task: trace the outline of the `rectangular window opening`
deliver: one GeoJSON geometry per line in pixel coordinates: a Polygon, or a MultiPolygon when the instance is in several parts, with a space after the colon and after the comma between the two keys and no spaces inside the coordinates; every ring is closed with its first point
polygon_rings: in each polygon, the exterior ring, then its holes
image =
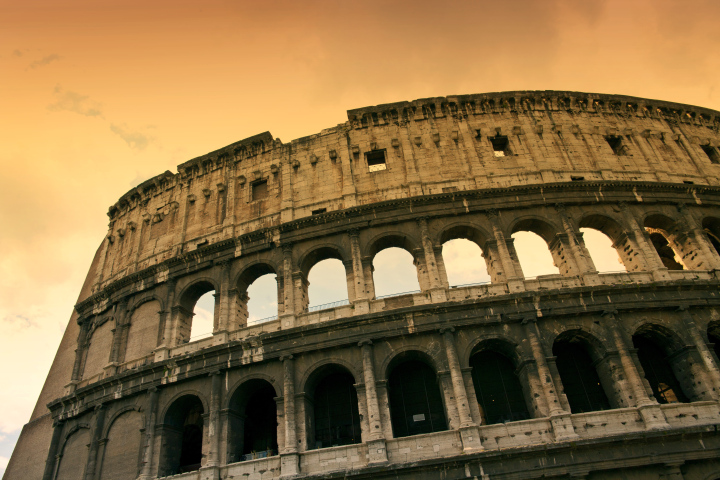
{"type": "Polygon", "coordinates": [[[267,180],[263,180],[252,183],[252,201],[260,200],[266,198],[268,195],[268,189],[267,180]]]}
{"type": "Polygon", "coordinates": [[[701,145],[702,150],[703,150],[713,164],[720,164],[720,154],[717,148],[709,145],[701,145]]]}
{"type": "Polygon", "coordinates": [[[365,153],[368,166],[369,172],[375,172],[385,170],[387,169],[386,158],[386,152],[385,149],[375,150],[365,153]]]}
{"type": "Polygon", "coordinates": [[[321,209],[314,210],[312,211],[312,215],[318,215],[326,212],[328,210],[325,208],[319,208],[321,209]]]}
{"type": "Polygon", "coordinates": [[[613,151],[616,156],[624,155],[624,150],[621,136],[609,135],[604,137],[607,142],[613,151]]]}
{"type": "Polygon", "coordinates": [[[509,141],[507,136],[496,135],[495,137],[488,137],[491,143],[493,148],[495,157],[500,157],[509,156],[511,153],[509,149],[509,141]]]}
{"type": "Polygon", "coordinates": [[[584,181],[585,179],[585,177],[583,176],[571,176],[571,181],[584,181]]]}

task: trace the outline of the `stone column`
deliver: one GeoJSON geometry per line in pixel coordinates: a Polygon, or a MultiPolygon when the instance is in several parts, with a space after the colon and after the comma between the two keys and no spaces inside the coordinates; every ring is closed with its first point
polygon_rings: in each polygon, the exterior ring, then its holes
{"type": "Polygon", "coordinates": [[[576,232],[571,222],[568,214],[563,204],[556,204],[555,207],[561,220],[564,233],[567,235],[569,249],[572,254],[579,271],[583,278],[585,284],[590,285],[595,285],[599,283],[597,276],[597,271],[592,260],[584,246],[581,232],[576,232]]]}
{"type": "Polygon", "coordinates": [[[165,283],[167,294],[163,311],[160,314],[160,327],[163,332],[161,343],[154,351],[155,355],[154,361],[156,362],[164,360],[168,357],[169,349],[173,346],[172,342],[172,338],[174,327],[173,323],[174,319],[173,317],[172,308],[174,301],[176,281],[174,279],[170,279],[165,283]]]}
{"type": "Polygon", "coordinates": [[[359,241],[359,231],[354,229],[348,232],[351,249],[351,256],[353,275],[354,304],[356,309],[364,307],[364,311],[359,313],[367,313],[368,309],[368,297],[366,285],[367,282],[365,277],[359,241]]]}
{"type": "Polygon", "coordinates": [[[237,289],[231,289],[230,280],[230,273],[231,265],[229,261],[222,264],[222,269],[220,285],[220,291],[216,293],[216,305],[218,305],[216,319],[217,325],[214,325],[214,330],[213,335],[215,344],[220,344],[227,343],[228,339],[228,333],[234,325],[233,310],[231,307],[233,298],[232,292],[237,292],[237,289]]]}
{"type": "Polygon", "coordinates": [[[498,221],[498,214],[496,210],[487,210],[486,216],[491,224],[496,247],[502,269],[505,276],[505,280],[508,284],[511,293],[525,290],[524,283],[524,278],[519,263],[513,259],[508,248],[507,241],[501,228],[498,221]]]}
{"type": "Polygon", "coordinates": [[[365,340],[358,343],[361,349],[366,400],[369,432],[367,444],[368,444],[369,463],[386,462],[388,459],[377,394],[372,351],[372,340],[365,340]]]}
{"type": "Polygon", "coordinates": [[[291,354],[280,358],[283,364],[284,377],[283,378],[283,397],[285,429],[285,444],[280,454],[281,458],[281,476],[290,476],[299,474],[299,457],[297,451],[297,438],[296,425],[295,402],[294,367],[294,358],[291,354]]]}
{"type": "Polygon", "coordinates": [[[609,335],[612,339],[619,356],[621,364],[632,390],[635,399],[635,403],[640,412],[647,429],[658,429],[669,428],[664,415],[657,402],[651,400],[648,395],[641,377],[631,356],[615,316],[617,312],[608,310],[602,313],[605,320],[605,328],[609,335]]]}
{"type": "Polygon", "coordinates": [[[676,463],[669,463],[665,465],[664,472],[664,480],[685,480],[679,467],[685,463],[681,461],[676,463]]]}
{"type": "Polygon", "coordinates": [[[149,480],[155,476],[152,473],[152,466],[154,453],[155,435],[155,429],[157,422],[158,391],[156,387],[151,387],[148,391],[149,396],[148,403],[144,438],[145,442],[141,465],[141,473],[137,480],[149,480]]]}
{"type": "Polygon", "coordinates": [[[54,421],[52,426],[53,430],[52,436],[47,458],[46,457],[45,467],[42,480],[52,480],[54,472],[55,472],[56,458],[58,454],[58,450],[63,431],[64,422],[54,421]]]}
{"type": "Polygon", "coordinates": [[[222,378],[220,370],[210,374],[211,378],[211,389],[209,410],[208,441],[208,455],[207,462],[203,468],[218,467],[220,463],[221,432],[220,417],[222,386],[222,378]]]}
{"type": "Polygon", "coordinates": [[[362,257],[362,266],[363,276],[365,280],[366,284],[366,294],[368,299],[374,299],[375,297],[374,283],[373,272],[374,272],[373,259],[368,257],[362,257]]]}
{"type": "Polygon", "coordinates": [[[571,421],[569,413],[564,411],[561,406],[557,393],[556,385],[554,384],[552,375],[547,363],[546,357],[539,339],[539,331],[537,326],[535,317],[527,317],[522,322],[534,357],[540,379],[541,384],[548,408],[550,419],[554,434],[556,440],[560,441],[578,438],[571,421]]]}
{"type": "Polygon", "coordinates": [[[444,289],[435,254],[427,223],[427,218],[422,217],[417,220],[420,229],[420,233],[423,253],[429,282],[429,285],[433,302],[442,302],[446,301],[446,293],[444,289]]]}
{"type": "Polygon", "coordinates": [[[480,440],[479,432],[476,424],[473,422],[467,397],[463,375],[458,358],[455,343],[454,332],[454,328],[444,328],[440,330],[443,340],[449,368],[451,380],[460,423],[459,429],[461,436],[464,451],[476,450],[483,449],[480,440]]]}
{"type": "Polygon", "coordinates": [[[96,475],[96,468],[98,461],[98,451],[100,448],[100,442],[102,438],[102,434],[104,427],[106,408],[102,405],[95,406],[95,424],[93,430],[93,434],[89,448],[88,461],[85,471],[85,480],[93,480],[96,475]]]}
{"type": "Polygon", "coordinates": [[[701,357],[712,387],[712,395],[716,400],[720,395],[720,372],[713,356],[701,335],[699,330],[696,325],[692,316],[687,307],[682,306],[677,309],[681,313],[681,317],[701,357]]]}
{"type": "Polygon", "coordinates": [[[294,288],[292,270],[293,270],[292,251],[292,244],[282,244],[283,258],[283,313],[281,316],[281,328],[292,328],[295,323],[295,311],[294,288]]]}
{"type": "Polygon", "coordinates": [[[339,147],[339,155],[341,164],[342,178],[342,191],[343,201],[345,208],[356,206],[356,189],[354,183],[353,168],[350,156],[350,146],[348,145],[347,138],[343,135],[338,135],[339,147]]]}
{"type": "Polygon", "coordinates": [[[720,256],[708,239],[701,226],[694,216],[689,212],[684,204],[681,203],[676,206],[679,211],[687,229],[687,232],[692,238],[700,250],[705,264],[708,270],[720,270],[720,256]]]}

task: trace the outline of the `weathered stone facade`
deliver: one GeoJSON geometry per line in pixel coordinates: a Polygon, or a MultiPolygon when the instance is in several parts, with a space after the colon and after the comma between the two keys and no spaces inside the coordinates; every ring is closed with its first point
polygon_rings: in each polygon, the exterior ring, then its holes
{"type": "Polygon", "coordinates": [[[720,113],[696,107],[630,97],[549,91],[517,92],[437,98],[350,110],[348,122],[285,145],[266,132],[190,161],[131,190],[109,209],[110,229],[98,251],[33,416],[24,429],[3,479],[150,479],[179,473],[177,479],[364,478],[520,479],[545,478],[719,480],[720,369],[715,342],[720,342],[720,113]],[[421,292],[378,299],[374,293],[372,260],[379,250],[398,246],[413,254],[421,292]],[[443,242],[464,237],[480,245],[492,283],[450,289],[442,257],[443,242]],[[308,271],[325,258],[338,258],[345,264],[349,305],[308,312],[308,271]],[[534,231],[546,241],[560,274],[525,279],[510,236],[517,231],[534,231]],[[247,324],[247,287],[266,272],[278,274],[278,318],[254,325],[247,324]],[[596,228],[611,238],[628,273],[598,273],[586,248],[579,228],[596,228]],[[216,291],[215,323],[212,337],[188,343],[193,306],[202,293],[216,291]],[[483,398],[501,383],[507,414],[497,414],[483,398]],[[341,406],[348,410],[320,419],[320,408],[341,406]],[[259,452],[248,444],[262,440],[269,449],[259,452]],[[341,445],[325,445],[328,431],[341,445]]]}

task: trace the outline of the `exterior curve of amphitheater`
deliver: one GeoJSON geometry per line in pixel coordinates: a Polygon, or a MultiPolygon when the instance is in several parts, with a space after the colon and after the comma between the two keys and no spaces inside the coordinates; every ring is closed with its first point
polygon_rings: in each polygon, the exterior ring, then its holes
{"type": "Polygon", "coordinates": [[[508,479],[546,478],[720,480],[720,373],[718,356],[720,340],[720,113],[697,107],[631,97],[570,92],[528,91],[432,98],[348,111],[348,122],[287,144],[265,132],[191,160],[132,189],[109,209],[110,228],[97,253],[36,408],[8,465],[4,479],[245,479],[297,478],[508,479]],[[390,246],[404,249],[414,257],[420,292],[377,299],[373,281],[373,256],[390,246]],[[460,237],[480,246],[491,283],[450,288],[441,245],[460,237]],[[308,273],[315,263],[330,258],[343,261],[349,302],[319,310],[308,308],[308,273]],[[560,274],[525,278],[511,236],[518,231],[531,231],[544,238],[560,274]],[[267,273],[277,274],[278,317],[249,323],[247,287],[267,273]],[[611,239],[627,272],[598,273],[579,229],[597,229],[611,239]],[[193,309],[200,295],[216,292],[213,335],[189,343],[193,309]]]}

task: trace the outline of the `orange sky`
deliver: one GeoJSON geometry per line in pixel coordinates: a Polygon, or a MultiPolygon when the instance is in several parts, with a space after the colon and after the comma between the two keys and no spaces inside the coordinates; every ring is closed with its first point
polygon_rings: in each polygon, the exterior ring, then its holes
{"type": "Polygon", "coordinates": [[[11,440],[29,415],[92,257],[107,228],[107,208],[137,183],[191,158],[266,130],[286,142],[347,120],[346,109],[431,96],[522,89],[554,89],[626,94],[681,102],[719,109],[720,39],[716,32],[720,9],[719,1],[622,0],[601,2],[548,0],[455,2],[399,1],[135,1],[0,0],[0,331],[0,383],[14,386],[0,393],[0,473],[8,452],[2,448],[3,434],[11,440]],[[20,367],[10,359],[20,352],[34,352],[33,358],[20,367]]]}

